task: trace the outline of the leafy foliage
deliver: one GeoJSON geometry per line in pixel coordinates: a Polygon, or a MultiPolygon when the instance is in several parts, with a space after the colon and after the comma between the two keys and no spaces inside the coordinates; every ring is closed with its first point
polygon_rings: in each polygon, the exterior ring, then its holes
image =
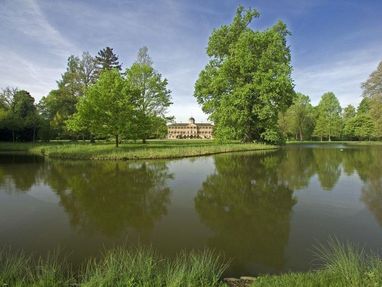
{"type": "Polygon", "coordinates": [[[116,147],[119,143],[119,136],[125,134],[128,129],[129,119],[131,120],[133,108],[131,102],[131,91],[124,81],[117,68],[112,70],[106,70],[102,72],[97,82],[87,90],[85,96],[81,98],[77,106],[77,113],[71,119],[67,121],[68,126],[71,130],[76,131],[80,130],[85,126],[93,133],[102,136],[114,136],[116,147]]]}
{"type": "Polygon", "coordinates": [[[68,59],[66,71],[57,82],[58,88],[50,92],[48,96],[42,98],[39,104],[40,109],[43,117],[47,123],[46,126],[50,131],[44,131],[56,138],[67,138],[73,136],[66,127],[66,122],[76,111],[76,105],[78,101],[85,93],[87,88],[91,86],[96,81],[95,74],[96,70],[95,60],[88,52],[84,52],[81,58],[72,55],[68,59]]]}
{"type": "Polygon", "coordinates": [[[23,141],[30,140],[28,141],[35,140],[40,118],[37,112],[33,97],[26,90],[8,89],[3,90],[1,98],[2,104],[0,108],[0,127],[9,131],[12,141],[20,140],[23,141]]]}
{"type": "Polygon", "coordinates": [[[369,114],[370,118],[374,125],[374,129],[373,134],[376,138],[382,138],[382,62],[380,62],[378,66],[377,70],[372,73],[371,74],[366,82],[362,83],[363,95],[365,99],[369,99],[369,108],[370,106],[369,114]]]}
{"type": "Polygon", "coordinates": [[[100,75],[101,72],[105,70],[109,70],[116,69],[120,71],[121,71],[122,67],[119,63],[118,58],[118,56],[114,53],[113,48],[107,47],[98,52],[98,54],[95,59],[96,61],[97,75],[100,75]]]}
{"type": "Polygon", "coordinates": [[[134,130],[135,132],[134,138],[140,138],[144,141],[152,135],[158,132],[160,128],[166,125],[166,115],[167,109],[171,104],[171,91],[167,89],[167,79],[162,79],[162,75],[155,71],[152,65],[153,62],[149,56],[147,47],[144,47],[139,50],[137,60],[130,68],[126,70],[126,82],[134,92],[132,95],[132,100],[134,107],[133,132],[134,130]]]}
{"type": "Polygon", "coordinates": [[[284,23],[279,22],[272,27],[264,31],[254,31],[249,26],[252,20],[260,15],[255,9],[244,9],[241,5],[237,10],[233,22],[229,25],[224,25],[214,30],[209,39],[207,50],[210,61],[201,72],[195,84],[194,95],[204,112],[208,113],[215,124],[215,137],[221,140],[238,139],[247,142],[255,140],[261,140],[269,142],[279,142],[280,134],[277,124],[279,111],[285,110],[292,102],[294,93],[293,88],[293,83],[291,78],[290,51],[286,43],[286,38],[289,33],[284,23]]]}
{"type": "Polygon", "coordinates": [[[333,136],[340,136],[342,128],[341,117],[341,112],[342,110],[338,100],[332,91],[324,94],[321,98],[320,102],[317,107],[318,115],[314,132],[315,135],[321,137],[327,137],[330,141],[333,136]]]}
{"type": "MultiPolygon", "coordinates": [[[[297,140],[298,137],[301,141],[306,138],[310,137],[313,131],[314,125],[314,116],[313,107],[310,102],[310,98],[300,93],[297,93],[292,105],[289,108],[283,115],[287,117],[285,119],[287,127],[285,132],[294,135],[297,140]]],[[[281,118],[278,122],[280,123],[281,118]]]]}

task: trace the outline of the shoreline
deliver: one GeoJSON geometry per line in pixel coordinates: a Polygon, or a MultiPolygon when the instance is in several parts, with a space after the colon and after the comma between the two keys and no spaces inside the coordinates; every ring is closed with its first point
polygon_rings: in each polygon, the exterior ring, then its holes
{"type": "Polygon", "coordinates": [[[72,160],[111,160],[116,161],[145,160],[166,160],[188,158],[237,152],[256,151],[264,151],[277,150],[286,146],[317,144],[318,145],[329,145],[342,144],[348,146],[378,146],[382,145],[382,141],[323,141],[292,141],[280,146],[257,143],[241,143],[233,141],[226,143],[217,143],[211,140],[152,140],[145,144],[139,143],[123,143],[117,148],[111,143],[100,142],[95,144],[79,142],[69,142],[65,141],[61,142],[41,143],[16,143],[0,142],[0,154],[22,154],[40,156],[51,159],[72,160]]]}
{"type": "Polygon", "coordinates": [[[39,143],[35,144],[29,143],[0,143],[0,154],[7,154],[24,153],[30,155],[42,156],[51,159],[76,160],[145,160],[168,159],[177,159],[235,152],[255,151],[276,150],[280,148],[278,146],[254,143],[242,143],[234,142],[221,144],[211,141],[190,141],[151,141],[145,144],[137,143],[132,143],[122,144],[117,149],[113,144],[105,143],[96,144],[84,143],[47,143],[49,144],[39,143]]]}

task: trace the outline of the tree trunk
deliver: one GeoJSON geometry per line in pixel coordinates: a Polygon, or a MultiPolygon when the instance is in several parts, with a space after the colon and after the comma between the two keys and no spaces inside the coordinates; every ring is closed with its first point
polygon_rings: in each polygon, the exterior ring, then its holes
{"type": "Polygon", "coordinates": [[[328,141],[331,142],[331,135],[329,133],[328,141]]]}
{"type": "Polygon", "coordinates": [[[15,140],[15,132],[16,131],[12,130],[12,141],[14,144],[15,140]]]}
{"type": "Polygon", "coordinates": [[[117,133],[115,136],[115,143],[116,147],[119,147],[119,137],[117,133]]]}
{"type": "Polygon", "coordinates": [[[320,140],[322,143],[323,139],[322,135],[321,134],[320,140]]]}
{"type": "Polygon", "coordinates": [[[35,143],[36,132],[36,128],[34,125],[33,130],[33,143],[35,143]]]}
{"type": "Polygon", "coordinates": [[[300,127],[299,131],[300,141],[304,140],[303,139],[302,129],[300,127]]]}
{"type": "Polygon", "coordinates": [[[94,137],[93,134],[90,134],[90,143],[95,143],[94,137]]]}
{"type": "Polygon", "coordinates": [[[146,142],[146,138],[143,138],[142,141],[143,144],[147,143],[146,142]]]}

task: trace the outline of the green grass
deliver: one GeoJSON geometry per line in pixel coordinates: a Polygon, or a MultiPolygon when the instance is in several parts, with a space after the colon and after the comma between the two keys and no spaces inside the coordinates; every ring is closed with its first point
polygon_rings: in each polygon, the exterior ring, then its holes
{"type": "MultiPolygon", "coordinates": [[[[172,287],[183,286],[227,286],[223,281],[223,275],[228,266],[218,254],[210,251],[188,252],[183,252],[171,259],[162,257],[152,249],[139,247],[133,249],[118,247],[103,253],[99,259],[90,259],[79,267],[74,268],[56,253],[44,259],[36,259],[21,252],[14,252],[10,249],[0,250],[0,286],[81,286],[85,287],[112,286],[168,286],[172,287]]],[[[326,246],[321,246],[316,250],[317,256],[321,261],[321,267],[315,271],[300,273],[290,273],[278,275],[262,275],[255,279],[252,287],[267,286],[265,287],[294,286],[299,287],[312,286],[361,287],[382,286],[382,259],[350,244],[343,244],[336,240],[330,240],[326,246]]]]}
{"type": "Polygon", "coordinates": [[[76,143],[65,142],[41,143],[34,144],[30,143],[0,143],[0,152],[25,152],[33,154],[42,155],[52,158],[63,159],[81,159],[104,160],[119,160],[142,159],[164,159],[188,157],[207,155],[230,152],[243,151],[273,149],[277,148],[276,146],[254,143],[244,144],[237,142],[233,142],[222,144],[209,140],[175,140],[171,141],[161,140],[152,140],[145,144],[139,143],[126,143],[122,144],[117,148],[111,143],[101,143],[93,144],[80,142],[76,143]]]}
{"type": "Polygon", "coordinates": [[[304,273],[291,273],[280,275],[271,275],[258,277],[252,287],[294,286],[299,287],[313,286],[324,287],[328,286],[345,287],[382,286],[382,260],[375,255],[366,252],[362,249],[350,244],[343,244],[336,240],[330,240],[327,246],[320,246],[317,250],[317,256],[322,261],[322,265],[321,269],[304,273]]]}
{"type": "Polygon", "coordinates": [[[140,248],[132,249],[126,249],[121,247],[105,252],[101,259],[91,259],[76,271],[57,256],[51,256],[44,260],[40,259],[35,260],[22,253],[12,253],[10,249],[0,252],[0,286],[76,286],[91,287],[106,286],[171,286],[224,286],[221,280],[222,275],[227,266],[221,260],[220,256],[210,251],[182,253],[171,260],[162,258],[151,249],[140,248]]]}

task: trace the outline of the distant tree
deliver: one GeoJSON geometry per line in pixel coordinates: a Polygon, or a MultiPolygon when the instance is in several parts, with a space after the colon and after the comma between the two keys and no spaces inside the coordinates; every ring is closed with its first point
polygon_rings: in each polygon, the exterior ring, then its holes
{"type": "Polygon", "coordinates": [[[359,113],[361,114],[357,114],[356,118],[354,131],[354,135],[360,139],[366,139],[370,140],[374,133],[374,124],[372,119],[370,115],[370,113],[359,113]]]}
{"type": "Polygon", "coordinates": [[[354,131],[354,135],[360,139],[366,139],[370,140],[370,139],[374,134],[375,132],[373,120],[371,116],[370,110],[371,108],[371,99],[369,98],[364,98],[360,103],[357,109],[357,114],[355,118],[354,131]]]}
{"type": "Polygon", "coordinates": [[[363,98],[357,108],[357,114],[365,114],[370,112],[371,103],[370,98],[363,98]]]}
{"type": "MultiPolygon", "coordinates": [[[[74,136],[68,130],[65,123],[76,111],[76,105],[78,101],[85,93],[87,88],[95,82],[96,78],[95,74],[96,70],[96,65],[95,60],[88,52],[84,52],[81,58],[72,55],[68,58],[66,72],[61,75],[61,79],[57,81],[58,88],[50,92],[47,96],[42,98],[39,105],[44,121],[50,124],[48,125],[52,132],[46,132],[46,134],[51,134],[59,138],[66,138],[74,136]]],[[[45,123],[44,125],[45,129],[47,126],[45,123]]]]}
{"type": "Polygon", "coordinates": [[[381,61],[378,66],[376,71],[372,72],[369,77],[368,80],[363,83],[362,82],[363,96],[366,97],[370,98],[381,97],[382,95],[382,61],[381,61]]]}
{"type": "Polygon", "coordinates": [[[30,93],[24,90],[18,90],[14,95],[12,99],[11,98],[10,108],[7,114],[7,118],[5,119],[7,126],[12,132],[12,141],[16,141],[16,136],[22,140],[35,140],[37,128],[38,128],[39,118],[36,107],[34,103],[34,98],[30,94],[30,93]]]}
{"type": "Polygon", "coordinates": [[[96,79],[97,63],[95,58],[88,52],[83,52],[80,62],[80,75],[83,86],[84,89],[88,88],[90,85],[95,83],[96,79]]]}
{"type": "Polygon", "coordinates": [[[113,48],[107,47],[98,52],[98,54],[95,59],[96,59],[97,75],[98,75],[102,72],[100,71],[116,69],[120,71],[121,71],[122,68],[118,60],[118,55],[117,55],[113,52],[113,48]]]}
{"type": "Polygon", "coordinates": [[[353,105],[349,105],[344,109],[343,114],[343,131],[342,133],[346,138],[351,139],[355,136],[354,130],[355,132],[356,118],[356,110],[353,105]]]}
{"type": "Polygon", "coordinates": [[[260,16],[256,9],[245,9],[239,5],[232,23],[228,25],[224,25],[213,31],[209,39],[207,50],[210,61],[200,73],[195,85],[194,95],[204,111],[215,124],[215,137],[221,140],[232,139],[239,139],[244,142],[250,142],[254,140],[260,140],[268,142],[277,142],[281,139],[278,123],[279,112],[283,111],[291,105],[294,94],[293,87],[290,49],[287,45],[286,39],[289,34],[285,24],[280,22],[264,31],[254,31],[249,26],[253,19],[260,16]]]}
{"type": "Polygon", "coordinates": [[[0,93],[0,107],[6,110],[10,108],[12,102],[15,95],[18,91],[18,89],[17,88],[7,87],[5,88],[3,88],[0,93]]]}
{"type": "Polygon", "coordinates": [[[374,136],[377,138],[381,139],[382,137],[382,96],[378,96],[371,99],[370,115],[374,125],[374,136]]]}
{"type": "Polygon", "coordinates": [[[84,97],[80,98],[77,108],[77,113],[67,121],[68,128],[73,131],[80,131],[84,126],[88,127],[93,134],[104,136],[114,136],[116,148],[119,144],[120,136],[126,134],[132,117],[132,110],[131,91],[117,69],[103,71],[96,83],[88,88],[84,97]]]}
{"type": "Polygon", "coordinates": [[[167,108],[171,105],[171,92],[167,87],[167,79],[163,78],[161,74],[155,71],[152,65],[152,61],[148,54],[148,50],[146,46],[139,50],[137,60],[130,68],[126,70],[126,79],[128,84],[134,91],[132,101],[135,108],[134,118],[136,137],[142,139],[143,143],[148,138],[157,133],[159,128],[165,124],[167,108]]]}
{"type": "Polygon", "coordinates": [[[372,72],[369,77],[368,80],[362,83],[363,94],[364,98],[369,99],[370,116],[373,122],[374,126],[374,136],[378,138],[382,138],[382,62],[380,62],[378,66],[376,71],[372,72]]]}
{"type": "Polygon", "coordinates": [[[327,137],[330,142],[333,136],[340,136],[342,128],[341,113],[341,107],[339,102],[335,95],[331,92],[327,92],[322,96],[320,101],[317,107],[318,117],[316,121],[316,125],[315,127],[314,134],[322,139],[324,136],[327,137]]]}
{"type": "Polygon", "coordinates": [[[289,108],[286,114],[289,120],[288,120],[290,127],[290,131],[297,136],[301,142],[307,135],[311,134],[314,122],[313,107],[310,102],[310,98],[307,96],[300,93],[297,93],[292,105],[289,108]]]}

